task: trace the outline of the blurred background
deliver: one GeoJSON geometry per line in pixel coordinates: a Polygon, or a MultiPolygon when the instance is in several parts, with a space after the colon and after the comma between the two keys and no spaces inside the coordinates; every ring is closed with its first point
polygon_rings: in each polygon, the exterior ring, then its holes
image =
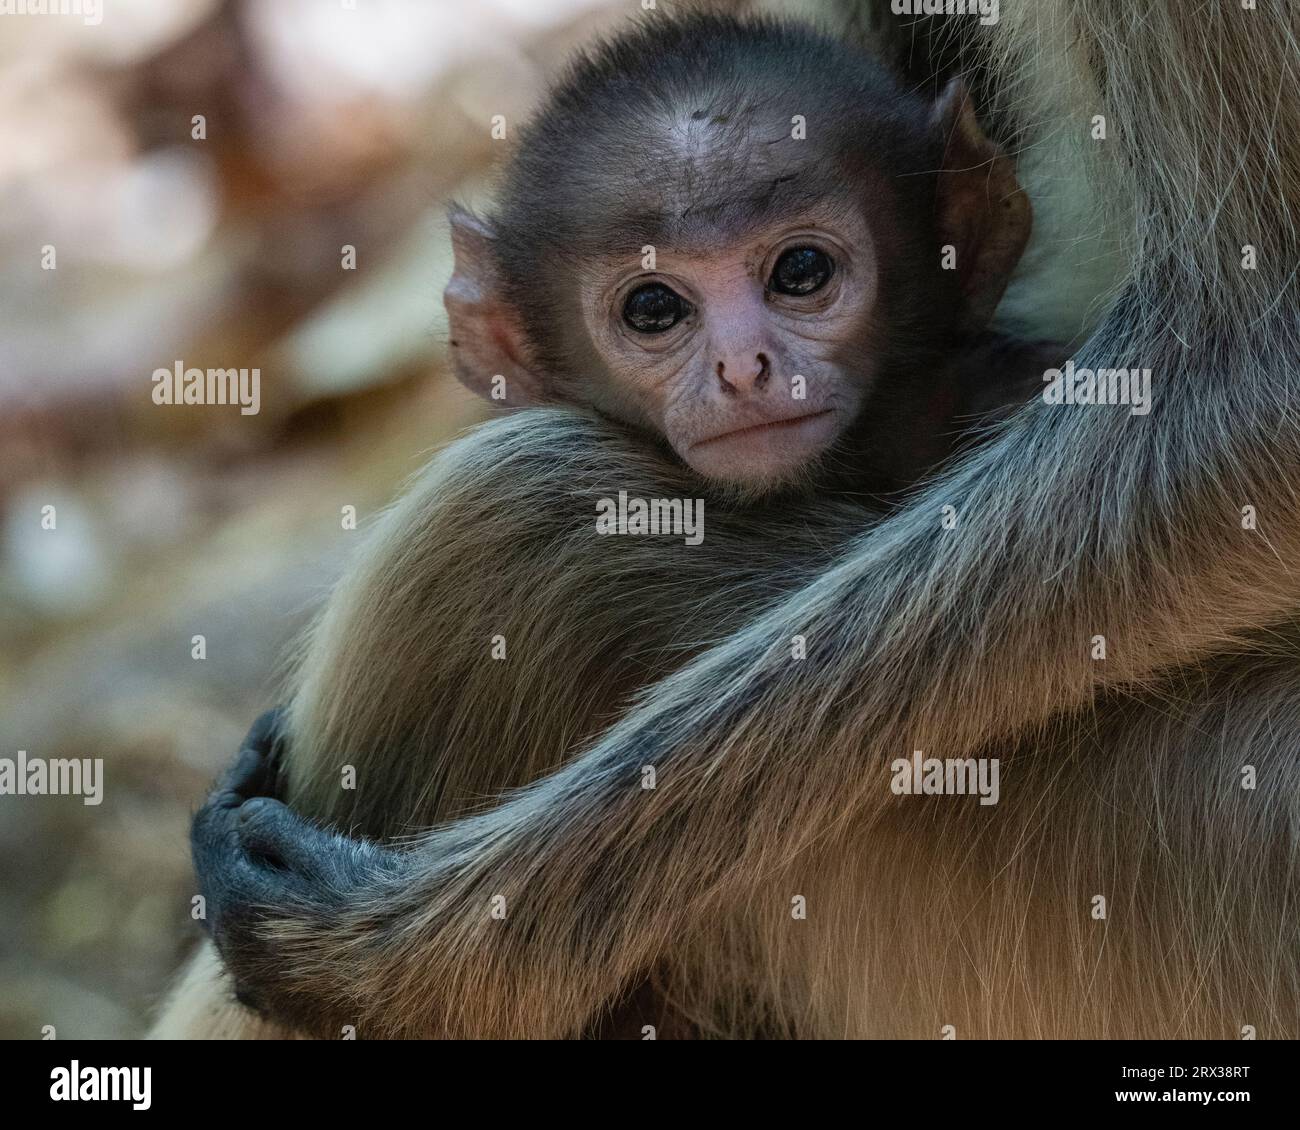
{"type": "MultiPolygon", "coordinates": [[[[491,139],[493,115],[518,123],[572,46],[644,14],[638,0],[103,0],[100,23],[74,15],[0,14],[0,758],[103,758],[103,803],[87,807],[80,797],[0,796],[0,1037],[128,1037],[140,1035],[195,938],[187,832],[191,812],[257,713],[275,701],[287,650],[337,577],[360,533],[344,528],[344,507],[355,507],[361,527],[443,441],[482,418],[480,407],[447,376],[441,293],[451,269],[444,211],[447,199],[481,200],[509,144],[491,139]],[[260,411],[244,416],[235,405],[156,405],[152,373],[183,367],[261,369],[260,411]]],[[[817,10],[813,3],[723,3],[714,7],[817,10]]]]}

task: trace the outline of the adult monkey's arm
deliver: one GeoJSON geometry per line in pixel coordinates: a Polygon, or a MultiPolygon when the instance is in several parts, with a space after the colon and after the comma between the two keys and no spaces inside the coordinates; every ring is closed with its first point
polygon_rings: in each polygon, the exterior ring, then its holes
{"type": "Polygon", "coordinates": [[[700,915],[746,904],[759,879],[835,824],[890,803],[888,761],[918,748],[945,757],[1084,701],[1102,681],[1137,681],[1169,661],[1188,659],[1295,608],[1295,582],[1281,562],[1299,551],[1296,505],[1288,487],[1300,474],[1297,433],[1283,408],[1252,403],[1250,384],[1215,381],[1204,369],[1192,369],[1145,422],[1110,410],[1056,412],[1038,405],[1001,441],[864,542],[837,567],[736,637],[660,685],[651,699],[577,761],[490,814],[437,830],[413,853],[385,853],[383,866],[336,877],[340,838],[302,839],[301,821],[273,802],[248,806],[241,829],[244,850],[267,851],[290,869],[271,871],[271,917],[228,932],[222,951],[250,997],[319,1031],[349,1022],[370,1033],[497,1035],[567,1033],[700,915]],[[1264,438],[1247,449],[1193,447],[1186,438],[1216,418],[1264,438]],[[1232,481],[1265,515],[1262,533],[1242,530],[1232,481]],[[937,518],[941,501],[958,506],[959,529],[944,532],[937,518]],[[1108,638],[1108,660],[1093,661],[1089,645],[1097,633],[1108,638]],[[790,638],[807,637],[808,659],[790,661],[790,638]],[[657,769],[657,788],[640,787],[644,765],[657,769]],[[479,1001],[465,1027],[457,1001],[479,1001]],[[505,896],[506,919],[488,913],[497,895],[505,896]],[[1247,478],[1251,458],[1267,467],[1247,478]]]}
{"type": "Polygon", "coordinates": [[[887,761],[916,748],[951,756],[1087,701],[1102,684],[1141,682],[1167,665],[1189,661],[1295,610],[1300,582],[1290,566],[1300,544],[1300,431],[1297,426],[1296,203],[1300,196],[1300,142],[1286,126],[1298,120],[1294,15],[1145,6],[1137,18],[1101,2],[1086,6],[1103,51],[1113,36],[1138,63],[1109,77],[1111,130],[1128,128],[1144,245],[1125,293],[1076,365],[1152,368],[1155,409],[1144,418],[1120,408],[1031,406],[1002,436],[861,541],[841,563],[738,635],[660,685],[646,703],[572,764],[493,812],[434,831],[416,850],[323,884],[313,881],[313,859],[329,859],[332,841],[307,851],[288,811],[267,801],[246,807],[241,843],[287,860],[270,916],[230,927],[224,952],[252,996],[315,1027],[346,1020],[384,1034],[541,1034],[567,1031],[700,915],[744,900],[762,874],[839,823],[889,802],[887,761]],[[1258,269],[1238,270],[1241,245],[1257,247],[1258,269]],[[789,660],[792,636],[807,638],[808,659],[789,660]],[[659,787],[642,790],[640,768],[655,765],[659,787]],[[1257,508],[1259,530],[1242,528],[1242,506],[1257,508]],[[506,919],[488,916],[492,896],[505,895],[506,919]],[[1107,660],[1090,657],[1094,636],[1106,636],[1107,660]],[[941,506],[956,507],[956,529],[941,527],[941,506]],[[468,1024],[457,1003],[470,997],[480,1002],[468,1024]]]}

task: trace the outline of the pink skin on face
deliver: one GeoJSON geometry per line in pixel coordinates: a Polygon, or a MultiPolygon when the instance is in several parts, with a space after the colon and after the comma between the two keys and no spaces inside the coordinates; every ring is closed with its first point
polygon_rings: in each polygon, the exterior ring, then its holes
{"type": "Polygon", "coordinates": [[[705,341],[703,356],[712,364],[714,380],[703,377],[699,418],[681,429],[683,436],[703,435],[688,440],[682,457],[702,474],[721,479],[770,479],[813,458],[834,440],[840,428],[833,409],[795,399],[787,343],[769,308],[762,283],[733,258],[712,263],[698,272],[708,307],[701,311],[705,341]]]}
{"type": "Polygon", "coordinates": [[[837,215],[761,233],[736,246],[714,250],[705,257],[658,248],[655,271],[627,270],[627,263],[611,264],[583,291],[583,306],[594,344],[621,385],[619,400],[661,431],[685,462],[707,478],[740,485],[771,485],[790,478],[829,447],[856,415],[869,382],[868,361],[847,373],[836,358],[870,313],[876,290],[876,267],[869,234],[861,221],[837,215]],[[670,328],[659,333],[638,333],[622,317],[627,296],[648,283],[661,283],[689,303],[689,313],[670,328]],[[830,279],[813,294],[784,295],[771,286],[774,265],[785,252],[807,246],[825,254],[834,266],[830,279]]]}

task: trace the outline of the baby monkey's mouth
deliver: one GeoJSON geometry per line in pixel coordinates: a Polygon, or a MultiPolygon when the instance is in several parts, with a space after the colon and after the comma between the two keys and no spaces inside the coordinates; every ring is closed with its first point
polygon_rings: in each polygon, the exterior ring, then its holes
{"type": "Polygon", "coordinates": [[[744,438],[759,438],[765,433],[782,433],[795,428],[802,424],[832,414],[832,408],[758,423],[726,431],[696,442],[691,448],[698,449],[725,440],[744,438]]]}

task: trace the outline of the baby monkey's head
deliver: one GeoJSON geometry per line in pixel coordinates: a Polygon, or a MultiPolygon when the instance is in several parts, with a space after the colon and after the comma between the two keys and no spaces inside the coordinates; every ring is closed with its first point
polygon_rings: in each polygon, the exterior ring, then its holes
{"type": "Polygon", "coordinates": [[[876,60],[851,46],[784,23],[699,16],[684,20],[656,17],[577,60],[518,139],[491,219],[452,210],[455,272],[446,294],[458,377],[473,389],[507,404],[580,403],[661,435],[684,462],[709,479],[746,488],[775,486],[797,478],[833,450],[867,442],[875,407],[888,398],[890,427],[900,426],[899,397],[905,397],[919,420],[944,398],[938,384],[954,348],[992,314],[1029,234],[1029,207],[1009,163],[981,133],[965,91],[955,82],[934,103],[903,91],[876,60]]]}

